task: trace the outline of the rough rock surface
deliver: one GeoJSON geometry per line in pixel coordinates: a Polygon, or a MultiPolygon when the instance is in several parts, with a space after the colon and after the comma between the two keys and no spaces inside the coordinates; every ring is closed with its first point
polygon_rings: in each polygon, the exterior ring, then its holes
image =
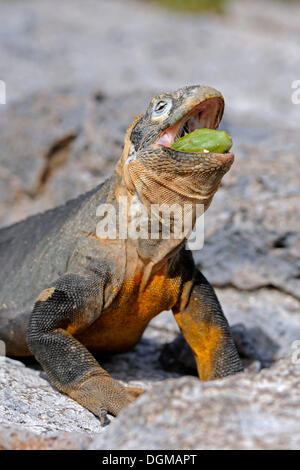
{"type": "Polygon", "coordinates": [[[92,413],[88,412],[73,400],[63,394],[57,392],[49,383],[44,373],[24,366],[21,362],[8,358],[0,357],[0,382],[1,386],[0,393],[0,413],[2,424],[17,424],[22,422],[29,431],[49,432],[59,430],[67,430],[71,432],[84,432],[95,433],[101,431],[101,427],[99,422],[92,413]],[[56,421],[59,415],[61,419],[60,422],[56,421]]]}
{"type": "Polygon", "coordinates": [[[96,185],[108,175],[120,154],[125,130],[134,116],[142,112],[150,97],[158,91],[199,82],[210,84],[224,92],[227,105],[223,126],[233,136],[236,161],[223,183],[205,217],[205,247],[194,255],[198,265],[215,286],[247,369],[244,374],[202,386],[195,378],[181,375],[196,373],[189,349],[182,342],[172,315],[166,312],[153,320],[139,345],[127,354],[98,358],[102,365],[116,378],[129,385],[142,387],[149,391],[103,430],[92,414],[52,388],[37,364],[0,358],[0,448],[86,448],[99,433],[92,447],[103,448],[230,448],[299,448],[299,374],[289,359],[277,360],[291,355],[293,342],[300,339],[300,247],[299,196],[300,168],[299,106],[291,104],[292,81],[299,78],[300,32],[300,3],[251,1],[229,3],[225,16],[203,15],[179,15],[136,0],[87,0],[84,5],[78,0],[60,2],[31,0],[26,2],[1,0],[0,16],[5,18],[0,31],[1,78],[7,84],[7,105],[0,105],[0,226],[15,222],[33,213],[53,207],[96,185]]]}
{"type": "Polygon", "coordinates": [[[91,445],[90,449],[164,449],[168,450],[179,449],[300,449],[300,365],[293,365],[290,358],[279,360],[271,369],[265,369],[258,374],[240,374],[221,380],[201,384],[197,379],[185,377],[176,380],[172,379],[153,387],[151,391],[139,398],[138,402],[130,406],[120,414],[119,419],[113,423],[105,434],[99,436],[91,445]]]}
{"type": "Polygon", "coordinates": [[[96,88],[72,87],[67,88],[55,87],[51,90],[43,90],[29,95],[26,99],[12,103],[4,113],[0,114],[0,192],[1,196],[0,209],[0,225],[7,225],[34,213],[54,207],[92,188],[107,177],[120,155],[124,136],[127,127],[137,113],[142,110],[153,93],[147,92],[137,92],[115,97],[103,96],[96,88]]]}
{"type": "Polygon", "coordinates": [[[21,424],[15,425],[1,425],[0,430],[0,450],[85,450],[92,440],[92,437],[87,434],[72,432],[55,432],[45,435],[34,432],[30,432],[25,428],[21,424]]]}

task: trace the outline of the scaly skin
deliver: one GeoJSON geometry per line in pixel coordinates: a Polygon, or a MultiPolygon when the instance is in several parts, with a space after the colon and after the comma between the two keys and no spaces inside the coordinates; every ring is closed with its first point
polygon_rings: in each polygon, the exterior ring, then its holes
{"type": "MultiPolygon", "coordinates": [[[[209,380],[241,371],[241,363],[234,345],[227,322],[212,287],[195,266],[191,253],[185,249],[186,238],[165,240],[160,235],[158,239],[120,239],[118,230],[114,239],[99,238],[96,233],[96,209],[100,204],[110,203],[118,210],[119,196],[127,196],[128,208],[137,210],[143,205],[150,211],[150,204],[192,204],[194,222],[196,204],[202,203],[207,210],[224,174],[229,170],[233,160],[233,154],[194,154],[175,151],[170,146],[188,119],[189,132],[198,127],[216,128],[222,116],[224,105],[223,96],[213,88],[194,86],[154,97],[144,115],[135,120],[126,133],[123,153],[112,177],[102,185],[59,208],[31,218],[0,231],[1,284],[0,291],[0,338],[6,342],[8,354],[13,356],[34,354],[47,373],[51,383],[104,420],[107,412],[117,415],[122,408],[136,398],[143,391],[125,387],[113,380],[94,358],[91,351],[121,352],[129,350],[138,342],[150,320],[162,311],[172,309],[178,324],[194,355],[201,380],[209,380]]],[[[128,217],[135,217],[132,211],[128,217]]]]}

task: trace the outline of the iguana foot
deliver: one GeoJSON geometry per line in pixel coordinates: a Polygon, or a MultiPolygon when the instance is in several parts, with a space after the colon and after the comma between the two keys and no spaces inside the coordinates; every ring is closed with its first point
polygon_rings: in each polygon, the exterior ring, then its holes
{"type": "Polygon", "coordinates": [[[76,385],[66,392],[69,396],[100,418],[101,425],[104,425],[107,413],[117,416],[121,409],[136,399],[144,392],[142,389],[126,387],[121,384],[107,375],[93,376],[76,385]]]}

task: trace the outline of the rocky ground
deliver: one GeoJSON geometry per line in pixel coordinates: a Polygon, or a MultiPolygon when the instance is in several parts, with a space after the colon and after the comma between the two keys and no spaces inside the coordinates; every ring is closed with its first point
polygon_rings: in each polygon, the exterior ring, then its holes
{"type": "Polygon", "coordinates": [[[49,2],[0,1],[0,16],[5,18],[0,31],[1,79],[7,81],[7,105],[0,105],[0,225],[7,225],[38,211],[52,207],[91,188],[108,175],[120,154],[124,132],[133,117],[141,113],[153,93],[192,83],[207,83],[220,89],[225,95],[227,107],[223,125],[233,135],[236,160],[205,217],[206,239],[204,249],[195,254],[196,262],[216,288],[246,367],[244,374],[202,385],[194,376],[194,364],[180,338],[172,314],[165,312],[152,321],[140,344],[130,353],[99,359],[113,376],[126,383],[145,388],[148,392],[103,429],[93,415],[52,388],[44,374],[34,362],[21,363],[7,358],[0,358],[0,448],[195,449],[225,448],[295,449],[300,447],[300,373],[293,342],[300,339],[300,286],[299,159],[300,137],[299,133],[300,105],[291,104],[291,81],[299,79],[300,33],[300,3],[290,3],[288,8],[279,2],[234,2],[229,4],[225,16],[174,14],[140,1],[87,1],[84,6],[78,1],[49,2]]]}

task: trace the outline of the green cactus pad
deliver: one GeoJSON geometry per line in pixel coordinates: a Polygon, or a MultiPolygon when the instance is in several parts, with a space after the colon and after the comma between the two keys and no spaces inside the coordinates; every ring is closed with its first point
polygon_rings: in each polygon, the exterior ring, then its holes
{"type": "Polygon", "coordinates": [[[171,145],[171,148],[180,151],[195,153],[227,153],[232,146],[232,140],[230,135],[225,131],[219,131],[212,129],[208,129],[204,128],[202,129],[198,129],[180,138],[171,145]]]}

